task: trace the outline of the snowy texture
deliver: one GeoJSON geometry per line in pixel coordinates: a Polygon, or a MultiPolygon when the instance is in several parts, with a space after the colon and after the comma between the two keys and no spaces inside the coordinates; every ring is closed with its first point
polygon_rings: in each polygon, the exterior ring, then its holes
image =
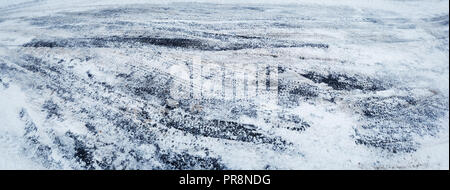
{"type": "Polygon", "coordinates": [[[398,1],[390,0],[368,1],[252,1],[194,1],[61,1],[53,0],[31,1],[0,1],[0,169],[449,169],[449,1],[398,1]]]}

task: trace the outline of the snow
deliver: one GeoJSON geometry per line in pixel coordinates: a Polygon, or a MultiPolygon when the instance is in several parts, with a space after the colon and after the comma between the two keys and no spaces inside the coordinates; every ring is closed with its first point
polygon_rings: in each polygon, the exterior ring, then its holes
{"type": "Polygon", "coordinates": [[[0,123],[0,169],[10,170],[11,169],[44,169],[44,168],[30,160],[26,156],[22,151],[21,146],[21,134],[23,134],[23,128],[21,128],[24,124],[17,116],[24,107],[26,107],[26,99],[25,95],[20,88],[14,85],[9,87],[8,89],[2,89],[5,87],[1,87],[0,96],[0,116],[1,114],[0,123]]]}
{"type": "Polygon", "coordinates": [[[65,0],[14,1],[0,0],[0,169],[449,169],[449,70],[448,1],[346,0],[338,1],[288,0],[284,1],[190,0],[75,1],[65,0]],[[270,74],[269,90],[259,88],[268,81],[252,75],[264,76],[270,74]],[[215,91],[208,91],[207,86],[213,86],[215,91]]]}

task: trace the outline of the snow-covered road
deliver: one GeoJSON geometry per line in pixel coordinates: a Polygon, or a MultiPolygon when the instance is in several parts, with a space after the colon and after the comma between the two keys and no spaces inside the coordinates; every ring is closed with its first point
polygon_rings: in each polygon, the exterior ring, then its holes
{"type": "Polygon", "coordinates": [[[138,1],[60,1],[54,0],[32,1],[0,1],[0,169],[449,169],[449,5],[448,1],[297,1],[250,1],[244,4],[232,1],[138,1]]]}

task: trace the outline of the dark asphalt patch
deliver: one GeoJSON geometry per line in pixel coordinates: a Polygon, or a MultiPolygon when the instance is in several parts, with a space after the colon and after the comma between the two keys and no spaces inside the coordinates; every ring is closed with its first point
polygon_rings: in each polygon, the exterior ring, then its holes
{"type": "Polygon", "coordinates": [[[350,76],[343,74],[327,74],[325,75],[314,72],[309,72],[301,75],[306,78],[316,83],[324,83],[326,84],[335,90],[355,90],[355,89],[367,91],[377,91],[386,90],[386,88],[381,81],[375,79],[371,79],[366,77],[358,77],[350,76]]]}
{"type": "MultiPolygon", "coordinates": [[[[226,42],[215,44],[206,40],[183,38],[168,38],[146,37],[120,37],[114,36],[112,37],[77,38],[46,40],[40,40],[36,39],[22,45],[24,47],[30,47],[37,48],[41,47],[50,48],[126,48],[141,47],[150,45],[161,46],[171,48],[179,48],[200,50],[207,51],[224,51],[248,49],[263,48],[290,48],[294,47],[309,48],[316,48],[325,49],[329,48],[329,44],[315,43],[282,42],[272,43],[268,43],[263,41],[253,42],[230,43],[226,42]]],[[[243,38],[243,36],[238,36],[239,38],[243,38]]]]}

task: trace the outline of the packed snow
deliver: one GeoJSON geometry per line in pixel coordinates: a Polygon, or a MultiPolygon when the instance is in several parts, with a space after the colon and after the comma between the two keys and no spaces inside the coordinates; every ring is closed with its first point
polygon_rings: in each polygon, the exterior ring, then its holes
{"type": "Polygon", "coordinates": [[[226,1],[214,0],[132,1],[0,0],[0,169],[325,169],[449,169],[449,1],[350,0],[336,1],[290,0],[281,2],[272,0],[226,1]]]}

